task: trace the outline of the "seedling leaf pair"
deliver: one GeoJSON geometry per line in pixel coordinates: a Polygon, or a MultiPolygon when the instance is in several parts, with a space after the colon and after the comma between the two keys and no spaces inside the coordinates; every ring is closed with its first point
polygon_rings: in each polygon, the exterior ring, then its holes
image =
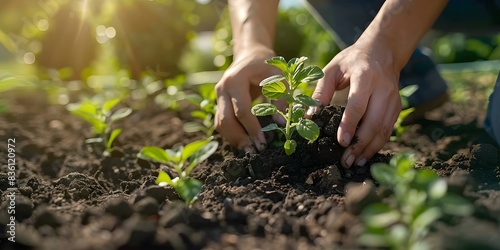
{"type": "Polygon", "coordinates": [[[175,149],[165,149],[149,146],[142,148],[138,155],[139,158],[164,164],[165,165],[174,169],[177,175],[178,176],[172,179],[165,171],[160,171],[156,183],[160,185],[169,185],[175,188],[181,198],[186,201],[187,204],[191,204],[201,190],[201,182],[190,177],[192,170],[200,163],[212,155],[217,149],[218,145],[218,141],[212,141],[212,137],[206,139],[193,142],[184,146],[181,146],[175,149]]]}
{"type": "Polygon", "coordinates": [[[113,143],[121,133],[123,129],[111,129],[113,123],[126,117],[132,113],[132,109],[128,108],[121,108],[114,112],[111,110],[122,100],[118,98],[114,98],[107,101],[102,104],[89,100],[84,101],[80,103],[68,104],[67,108],[70,112],[91,124],[93,128],[93,133],[96,137],[85,140],[88,143],[102,143],[106,149],[105,153],[110,153],[113,143]]]}

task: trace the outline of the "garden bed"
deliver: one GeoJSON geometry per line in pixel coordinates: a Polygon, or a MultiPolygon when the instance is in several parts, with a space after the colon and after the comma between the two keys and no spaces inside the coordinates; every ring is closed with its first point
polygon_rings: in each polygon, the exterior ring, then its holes
{"type": "MultiPolygon", "coordinates": [[[[305,145],[292,156],[286,156],[281,147],[270,148],[259,154],[243,154],[233,151],[219,136],[215,137],[221,144],[217,152],[194,170],[194,177],[204,182],[203,191],[192,207],[187,207],[177,196],[173,188],[157,186],[154,182],[161,165],[136,158],[142,146],[148,145],[169,148],[204,137],[200,134],[186,134],[182,128],[189,114],[166,111],[154,106],[137,111],[117,124],[125,130],[116,141],[116,147],[107,158],[96,148],[83,142],[89,136],[89,126],[70,114],[63,106],[51,105],[39,93],[23,93],[9,96],[9,110],[0,117],[0,139],[3,143],[2,155],[8,139],[15,139],[17,184],[16,204],[16,243],[11,245],[4,234],[1,239],[2,249],[233,249],[359,249],[357,238],[361,228],[360,211],[372,197],[376,188],[371,179],[369,165],[375,162],[387,162],[391,154],[408,150],[415,152],[418,168],[430,168],[447,178],[450,188],[456,189],[474,202],[476,210],[470,217],[437,222],[428,238],[435,249],[500,249],[500,153],[493,143],[480,128],[484,106],[467,103],[448,103],[431,114],[420,124],[411,125],[401,137],[390,143],[364,167],[356,167],[349,170],[342,169],[328,154],[338,152],[329,148],[308,151],[312,145],[305,145]]],[[[0,181],[3,202],[0,223],[4,227],[9,221],[5,210],[8,205],[9,184],[6,172],[2,171],[0,181]]],[[[2,166],[8,165],[3,155],[0,159],[2,166]]],[[[328,143],[330,139],[323,137],[318,142],[328,143]]]]}

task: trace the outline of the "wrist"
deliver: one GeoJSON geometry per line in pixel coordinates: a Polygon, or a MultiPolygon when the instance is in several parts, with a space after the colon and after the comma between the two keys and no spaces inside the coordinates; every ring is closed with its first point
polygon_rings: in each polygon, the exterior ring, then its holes
{"type": "Polygon", "coordinates": [[[233,61],[237,61],[248,57],[269,58],[270,58],[276,55],[273,49],[272,48],[262,44],[258,43],[253,43],[255,44],[247,44],[247,46],[241,46],[239,47],[235,45],[233,49],[233,61]]]}

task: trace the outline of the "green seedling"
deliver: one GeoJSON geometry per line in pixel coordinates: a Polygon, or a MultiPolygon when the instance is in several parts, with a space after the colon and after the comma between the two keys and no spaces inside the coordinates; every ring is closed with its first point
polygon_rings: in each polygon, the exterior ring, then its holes
{"type": "Polygon", "coordinates": [[[197,165],[205,160],[213,154],[217,149],[218,145],[218,141],[212,141],[212,137],[206,139],[193,142],[175,149],[169,149],[165,150],[161,148],[149,146],[142,148],[138,155],[139,158],[160,163],[165,165],[175,170],[177,176],[174,178],[164,171],[160,171],[156,183],[162,186],[169,185],[175,189],[179,195],[188,205],[193,203],[202,188],[202,182],[190,177],[191,172],[197,165]]]}
{"type": "Polygon", "coordinates": [[[181,107],[180,107],[179,103],[185,100],[186,94],[184,91],[185,80],[186,80],[184,75],[180,75],[174,78],[165,80],[165,86],[166,90],[162,93],[158,94],[155,98],[155,103],[166,109],[169,109],[175,111],[179,111],[181,107]]]}
{"type": "Polygon", "coordinates": [[[274,105],[270,103],[263,103],[253,106],[251,110],[252,114],[256,116],[266,116],[276,114],[280,114],[286,121],[285,128],[279,127],[275,122],[261,129],[264,131],[280,130],[285,136],[286,140],[283,146],[287,155],[291,155],[295,151],[297,143],[291,138],[296,129],[300,136],[310,141],[316,140],[319,135],[319,127],[310,119],[304,118],[304,114],[307,108],[311,106],[318,106],[318,103],[310,97],[304,94],[294,94],[301,83],[311,83],[325,76],[323,72],[318,66],[310,66],[304,67],[304,61],[308,59],[306,57],[294,58],[287,62],[283,57],[274,57],[265,61],[265,62],[278,68],[282,71],[283,75],[274,75],[263,80],[260,84],[264,96],[272,100],[277,100],[282,98],[287,101],[288,107],[285,113],[281,111],[274,105]]]}
{"type": "Polygon", "coordinates": [[[87,100],[80,103],[68,104],[67,109],[74,115],[78,116],[92,125],[93,129],[94,138],[87,139],[85,143],[101,143],[105,148],[105,155],[109,154],[112,148],[113,143],[123,130],[119,128],[112,130],[112,125],[113,123],[126,117],[132,113],[132,109],[128,108],[121,108],[114,112],[110,111],[121,101],[120,97],[106,101],[103,105],[93,101],[87,100]]]}
{"type": "Polygon", "coordinates": [[[186,100],[196,105],[200,109],[191,112],[191,117],[202,120],[199,122],[186,122],[184,125],[184,131],[189,133],[194,132],[203,132],[207,137],[212,136],[215,130],[215,125],[214,120],[216,109],[216,95],[215,91],[214,84],[204,84],[199,86],[199,94],[194,94],[186,96],[186,100]]]}
{"type": "Polygon", "coordinates": [[[372,247],[387,247],[398,250],[415,249],[429,249],[428,245],[425,241],[425,237],[431,229],[432,224],[444,215],[465,216],[473,212],[473,207],[470,202],[460,195],[448,192],[446,181],[431,170],[417,170],[413,168],[415,160],[412,154],[406,153],[401,153],[396,155],[390,160],[390,164],[378,163],[371,166],[371,173],[376,181],[393,192],[380,203],[374,203],[366,207],[362,212],[361,217],[365,228],[359,239],[361,244],[372,247]]]}
{"type": "Polygon", "coordinates": [[[404,120],[412,113],[414,112],[415,108],[409,106],[409,98],[417,89],[418,91],[418,85],[410,85],[406,87],[405,87],[399,91],[399,92],[401,99],[402,105],[402,109],[394,125],[394,136],[391,136],[391,141],[395,141],[398,137],[399,139],[403,133],[407,130],[407,126],[402,125],[404,120]]]}

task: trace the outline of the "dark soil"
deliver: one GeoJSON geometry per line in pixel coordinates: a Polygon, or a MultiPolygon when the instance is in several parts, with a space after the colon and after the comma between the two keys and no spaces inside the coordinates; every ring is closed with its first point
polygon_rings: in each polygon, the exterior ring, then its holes
{"type": "MultiPolygon", "coordinates": [[[[159,187],[153,182],[162,166],[135,158],[141,147],[148,145],[170,148],[204,137],[199,134],[185,134],[182,129],[185,115],[162,110],[154,106],[140,110],[116,125],[125,129],[116,142],[117,148],[107,157],[102,156],[102,149],[84,143],[90,132],[90,127],[78,118],[72,116],[61,106],[49,105],[43,96],[33,93],[9,96],[9,110],[0,117],[0,140],[4,143],[0,153],[7,156],[5,144],[9,138],[15,139],[17,186],[10,189],[5,166],[0,174],[0,187],[2,198],[0,225],[3,229],[10,220],[6,211],[9,193],[16,192],[16,243],[11,245],[2,229],[0,249],[352,249],[361,248],[356,240],[361,228],[359,213],[370,202],[377,199],[376,186],[371,179],[369,167],[373,162],[387,162],[391,154],[410,149],[418,156],[418,168],[431,168],[446,178],[454,191],[464,194],[475,202],[476,211],[472,216],[459,220],[437,222],[428,240],[435,249],[500,249],[500,151],[480,128],[479,121],[483,110],[476,108],[464,113],[463,104],[449,103],[429,115],[429,119],[412,126],[396,142],[391,142],[364,167],[355,167],[348,170],[341,168],[338,160],[344,149],[337,144],[335,133],[342,111],[338,106],[325,109],[313,119],[322,126],[320,138],[314,144],[298,139],[298,150],[293,156],[286,156],[281,147],[270,147],[260,154],[240,155],[216,137],[221,143],[219,150],[194,171],[194,177],[204,182],[203,191],[192,207],[186,207],[171,188],[159,187]]],[[[7,166],[7,158],[2,155],[0,164],[7,166]]]]}

